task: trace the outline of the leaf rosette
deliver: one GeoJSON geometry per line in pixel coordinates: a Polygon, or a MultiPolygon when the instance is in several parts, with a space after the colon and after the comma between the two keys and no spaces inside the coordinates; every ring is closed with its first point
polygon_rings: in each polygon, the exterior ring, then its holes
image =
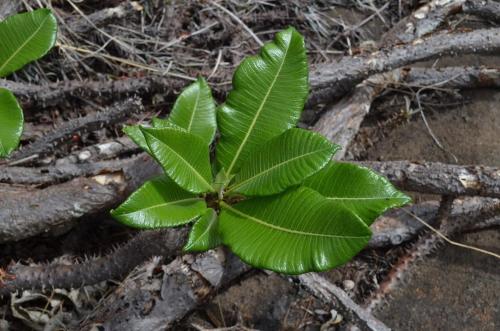
{"type": "Polygon", "coordinates": [[[302,36],[292,27],[278,33],[273,41],[264,45],[259,55],[247,58],[240,65],[233,76],[233,87],[224,103],[216,108],[208,84],[200,78],[181,93],[167,119],[154,119],[151,127],[134,126],[125,128],[125,133],[160,163],[166,176],[146,183],[118,208],[112,212],[114,217],[128,225],[141,228],[153,228],[194,223],[184,251],[204,251],[224,244],[243,260],[253,266],[288,274],[327,270],[347,262],[367,244],[371,235],[370,224],[387,209],[401,206],[409,202],[409,197],[395,189],[388,180],[369,169],[350,164],[330,161],[339,147],[317,133],[296,128],[308,94],[308,69],[305,45],[302,36]],[[213,142],[217,129],[219,140],[213,142]]]}

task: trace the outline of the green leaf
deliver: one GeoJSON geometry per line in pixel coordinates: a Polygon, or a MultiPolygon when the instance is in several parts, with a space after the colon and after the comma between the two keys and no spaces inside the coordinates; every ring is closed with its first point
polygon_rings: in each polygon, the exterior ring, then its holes
{"type": "Polygon", "coordinates": [[[246,262],[258,268],[264,268],[287,274],[296,274],[313,271],[323,271],[342,264],[348,261],[366,245],[371,235],[370,229],[354,214],[337,203],[326,199],[318,193],[306,187],[300,187],[287,191],[283,194],[246,200],[232,206],[223,203],[219,221],[219,229],[224,244],[230,247],[233,252],[246,262]]]}
{"type": "Polygon", "coordinates": [[[188,241],[184,247],[184,251],[195,252],[200,252],[209,250],[214,248],[222,244],[220,236],[218,232],[218,220],[217,213],[212,209],[208,209],[204,215],[194,224],[190,233],[188,241]]]}
{"type": "MultiPolygon", "coordinates": [[[[124,126],[123,131],[135,143],[145,151],[150,154],[149,147],[145,138],[141,130],[139,125],[135,125],[131,126],[124,126]]],[[[153,118],[152,121],[153,128],[171,128],[180,130],[184,131],[185,130],[165,119],[153,118]]]]}
{"type": "Polygon", "coordinates": [[[40,9],[31,12],[15,15],[8,18],[0,23],[0,77],[4,77],[21,68],[28,63],[40,58],[46,54],[55,44],[57,32],[57,21],[49,9],[40,9]]]}
{"type": "Polygon", "coordinates": [[[170,227],[188,223],[192,221],[201,215],[206,211],[206,205],[204,200],[182,189],[169,178],[165,176],[156,178],[145,183],[137,190],[121,205],[116,209],[111,212],[112,216],[122,223],[135,228],[153,228],[170,227]]]}
{"type": "Polygon", "coordinates": [[[145,151],[149,153],[150,153],[149,148],[149,147],[139,125],[134,125],[132,126],[124,126],[122,130],[129,138],[141,148],[145,151]]]}
{"type": "Polygon", "coordinates": [[[186,190],[195,193],[201,193],[208,192],[213,190],[210,184],[211,180],[211,170],[209,158],[209,146],[200,138],[192,134],[180,130],[169,128],[156,129],[156,128],[140,128],[148,144],[150,152],[161,165],[166,173],[180,186],[186,190]]]}
{"type": "Polygon", "coordinates": [[[152,119],[152,124],[153,128],[172,128],[177,129],[182,131],[186,131],[184,129],[177,125],[171,122],[170,120],[166,119],[161,119],[156,117],[152,119]]]}
{"type": "Polygon", "coordinates": [[[0,157],[6,157],[18,146],[23,129],[23,115],[22,110],[13,94],[9,91],[3,88],[0,88],[0,157]]]}
{"type": "Polygon", "coordinates": [[[231,181],[233,177],[234,176],[228,177],[228,176],[223,167],[216,175],[212,184],[212,186],[214,189],[219,195],[221,197],[223,196],[223,192],[224,190],[231,181]]]}
{"type": "Polygon", "coordinates": [[[308,92],[308,71],[306,54],[303,37],[292,27],[277,34],[274,42],[268,43],[263,47],[260,55],[247,58],[240,64],[233,78],[233,89],[229,94],[226,101],[218,110],[218,121],[221,137],[217,149],[217,156],[220,168],[224,167],[228,174],[236,174],[240,167],[247,159],[252,150],[274,137],[295,126],[301,114],[308,92]]]}
{"type": "Polygon", "coordinates": [[[367,168],[348,163],[330,162],[325,168],[305,181],[304,185],[310,187],[329,199],[338,202],[356,214],[368,225],[372,224],[375,219],[386,210],[390,208],[402,206],[411,201],[409,197],[395,189],[393,185],[384,177],[367,168]]]}
{"type": "Polygon", "coordinates": [[[270,140],[250,155],[248,161],[242,165],[240,172],[236,175],[234,184],[229,187],[227,192],[235,192],[250,196],[275,194],[283,191],[288,187],[299,184],[325,166],[339,147],[331,143],[319,134],[301,129],[291,129],[280,135],[270,140]]]}
{"type": "Polygon", "coordinates": [[[212,97],[210,88],[204,79],[200,77],[197,81],[187,87],[183,91],[178,97],[169,116],[169,121],[174,124],[199,137],[209,145],[215,136],[216,126],[215,103],[212,97]]]}

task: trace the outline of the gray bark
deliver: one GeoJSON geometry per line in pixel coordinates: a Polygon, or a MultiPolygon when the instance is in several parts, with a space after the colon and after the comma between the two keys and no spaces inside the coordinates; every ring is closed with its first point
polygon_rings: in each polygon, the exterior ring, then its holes
{"type": "Polygon", "coordinates": [[[41,158],[52,152],[58,147],[72,141],[71,139],[75,134],[80,135],[106,127],[123,121],[131,116],[131,115],[145,110],[141,99],[137,98],[131,98],[116,103],[109,107],[105,110],[72,120],[66,122],[55,130],[23,148],[13,153],[9,159],[11,163],[17,161],[34,156],[41,158]]]}
{"type": "Polygon", "coordinates": [[[313,91],[308,101],[308,105],[331,102],[346,94],[355,86],[372,75],[389,71],[417,62],[448,56],[467,54],[496,54],[500,49],[500,27],[490,29],[479,29],[471,32],[457,33],[442,33],[431,36],[414,43],[381,50],[365,56],[345,57],[335,63],[326,63],[318,65],[311,73],[310,78],[313,91]]]}
{"type": "Polygon", "coordinates": [[[380,173],[385,176],[395,185],[404,190],[431,194],[450,195],[459,196],[457,195],[480,196],[500,198],[500,169],[494,167],[478,166],[464,166],[430,162],[389,161],[387,162],[359,162],[358,164],[366,166],[380,173]]]}

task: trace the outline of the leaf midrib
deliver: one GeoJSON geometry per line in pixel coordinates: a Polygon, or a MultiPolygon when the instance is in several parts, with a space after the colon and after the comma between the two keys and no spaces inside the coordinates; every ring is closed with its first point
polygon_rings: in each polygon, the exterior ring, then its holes
{"type": "Polygon", "coordinates": [[[50,15],[47,15],[42,21],[40,25],[29,38],[27,38],[15,52],[6,60],[2,66],[0,66],[0,73],[21,50],[25,47],[44,26],[46,21],[49,19],[50,15]]]}
{"type": "MultiPolygon", "coordinates": [[[[227,171],[230,175],[236,161],[239,157],[243,148],[247,141],[263,109],[264,105],[267,101],[272,89],[273,89],[278,77],[280,74],[286,59],[290,45],[285,49],[285,53],[282,61],[272,82],[255,115],[254,119],[253,119],[249,128],[236,153],[227,171]]],[[[290,37],[290,44],[293,37],[292,34],[290,37]]]]}
{"type": "Polygon", "coordinates": [[[235,185],[231,187],[228,188],[227,192],[229,192],[233,191],[237,188],[242,186],[248,182],[266,174],[267,173],[279,167],[286,165],[286,164],[308,156],[326,151],[327,151],[331,148],[325,148],[318,150],[300,155],[277,164],[243,181],[239,183],[235,183],[235,185]]]}
{"type": "Polygon", "coordinates": [[[257,223],[266,227],[279,231],[300,235],[304,236],[321,237],[341,239],[358,239],[365,238],[371,236],[347,236],[331,235],[315,233],[301,231],[284,228],[276,225],[271,224],[259,219],[244,213],[232,207],[226,203],[222,202],[221,206],[241,216],[257,223]]]}
{"type": "Polygon", "coordinates": [[[174,154],[184,163],[185,163],[187,167],[191,169],[194,174],[200,179],[205,186],[205,189],[212,190],[211,186],[201,174],[186,160],[172,148],[168,145],[163,142],[147,132],[145,133],[152,137],[156,140],[161,144],[163,145],[174,154]]]}
{"type": "Polygon", "coordinates": [[[191,116],[190,119],[187,130],[189,133],[191,130],[191,129],[194,119],[198,105],[201,92],[201,87],[199,83],[198,86],[198,92],[196,97],[193,111],[191,116]]]}
{"type": "Polygon", "coordinates": [[[179,200],[153,205],[153,206],[146,207],[146,208],[130,212],[121,214],[117,214],[117,216],[124,216],[140,212],[142,212],[153,209],[181,203],[185,202],[194,201],[202,201],[202,199],[200,198],[189,198],[185,199],[179,200]]]}
{"type": "MultiPolygon", "coordinates": [[[[200,237],[201,239],[205,234],[209,232],[210,230],[215,224],[217,220],[217,214],[215,213],[211,213],[210,219],[206,228],[198,237],[194,242],[195,243],[200,241],[200,237]]],[[[199,219],[198,223],[200,221],[199,219]]]]}

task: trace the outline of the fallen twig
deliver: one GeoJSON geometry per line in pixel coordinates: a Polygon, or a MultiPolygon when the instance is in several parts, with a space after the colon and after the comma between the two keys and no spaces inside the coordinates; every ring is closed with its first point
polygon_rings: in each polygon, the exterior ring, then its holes
{"type": "Polygon", "coordinates": [[[222,249],[217,249],[196,256],[190,255],[179,257],[163,267],[163,280],[158,287],[150,277],[136,276],[133,273],[89,316],[80,325],[79,330],[91,330],[93,326],[100,325],[109,330],[152,330],[168,328],[181,319],[191,311],[214,295],[222,288],[227,286],[234,280],[250,269],[247,265],[243,264],[238,258],[222,249]]]}
{"type": "MultiPolygon", "coordinates": [[[[488,199],[475,197],[461,200],[459,199],[455,200],[452,209],[449,213],[441,213],[445,216],[441,221],[440,233],[448,237],[452,237],[457,234],[468,228],[473,224],[496,218],[500,209],[500,200],[496,199],[488,199]]],[[[366,300],[365,306],[371,311],[390,293],[392,289],[409,275],[416,261],[428,255],[439,247],[444,241],[442,237],[433,232],[428,232],[417,240],[413,245],[409,252],[400,258],[388,275],[386,280],[379,285],[379,289],[366,300]]]]}
{"type": "Polygon", "coordinates": [[[88,115],[84,117],[68,121],[55,130],[16,152],[11,155],[9,164],[19,164],[21,160],[26,158],[31,159],[34,154],[38,158],[43,157],[65,143],[69,143],[74,134],[81,135],[87,132],[94,131],[120,122],[130,117],[130,115],[144,110],[141,99],[137,98],[131,98],[126,100],[116,103],[103,111],[88,115]]]}
{"type": "Polygon", "coordinates": [[[428,88],[432,90],[432,86],[439,84],[439,89],[466,89],[490,87],[500,87],[500,69],[496,68],[476,67],[447,67],[439,69],[427,68],[402,68],[386,73],[373,76],[357,86],[352,93],[328,108],[312,128],[343,148],[335,154],[334,159],[339,160],[345,158],[348,152],[348,148],[358,131],[363,120],[370,110],[372,102],[389,86],[393,86],[401,88],[428,88]]]}
{"type": "Polygon", "coordinates": [[[0,283],[0,297],[22,289],[74,288],[89,284],[95,284],[102,281],[114,279],[123,276],[136,266],[154,255],[173,256],[177,255],[187,237],[187,228],[178,228],[162,231],[143,231],[126,244],[109,255],[74,265],[53,264],[34,266],[27,266],[16,263],[8,267],[7,273],[15,277],[0,283]]]}
{"type": "Polygon", "coordinates": [[[464,13],[478,16],[486,19],[493,22],[500,22],[500,5],[497,1],[487,0],[475,1],[477,0],[466,0],[462,7],[464,13]]]}
{"type": "Polygon", "coordinates": [[[103,174],[115,173],[120,171],[130,163],[135,161],[133,159],[118,160],[78,163],[71,163],[59,164],[55,166],[35,167],[5,167],[0,174],[0,183],[24,185],[40,185],[45,186],[52,185],[68,181],[77,177],[88,177],[103,174]]]}
{"type": "Polygon", "coordinates": [[[67,230],[78,220],[97,213],[107,211],[121,201],[146,180],[160,173],[158,165],[150,158],[143,155],[122,164],[122,168],[118,171],[88,178],[81,177],[58,185],[53,185],[41,190],[22,190],[16,191],[9,188],[5,190],[0,190],[0,217],[3,221],[0,227],[0,242],[15,241],[34,236],[42,233],[67,230]]]}
{"type": "Polygon", "coordinates": [[[360,165],[366,166],[380,173],[385,176],[395,185],[404,190],[432,194],[480,196],[500,198],[500,169],[492,167],[478,166],[464,166],[430,162],[413,163],[408,161],[390,161],[386,162],[359,162],[360,165]]]}
{"type": "Polygon", "coordinates": [[[308,273],[297,277],[300,282],[308,290],[325,302],[331,303],[336,301],[337,305],[335,307],[345,316],[347,316],[349,321],[355,323],[358,328],[367,331],[389,331],[390,329],[377,319],[368,311],[358,305],[342,290],[318,274],[314,273],[308,273]]]}
{"type": "Polygon", "coordinates": [[[147,77],[100,81],[64,81],[42,85],[36,85],[16,82],[4,79],[0,79],[0,87],[6,88],[12,91],[20,100],[25,110],[32,108],[40,109],[60,104],[68,100],[75,98],[113,100],[140,95],[142,97],[156,93],[173,94],[186,85],[185,81],[177,78],[157,76],[152,75],[147,77]]]}
{"type": "Polygon", "coordinates": [[[446,18],[451,15],[460,11],[465,0],[455,0],[449,1],[433,0],[428,3],[420,7],[414,12],[412,14],[401,20],[396,24],[381,38],[380,45],[385,47],[399,43],[407,43],[424,36],[436,30],[439,26],[443,24],[446,18]]]}
{"type": "Polygon", "coordinates": [[[367,78],[378,73],[386,72],[401,67],[420,61],[428,60],[444,56],[453,56],[472,53],[477,54],[489,54],[498,52],[500,48],[500,27],[491,29],[481,29],[470,32],[460,33],[443,33],[431,36],[407,45],[395,46],[389,49],[376,52],[366,56],[350,57],[345,57],[338,62],[331,64],[327,63],[318,65],[311,74],[311,83],[313,91],[308,101],[308,105],[330,102],[346,94],[355,86],[367,78]]]}
{"type": "Polygon", "coordinates": [[[85,35],[93,30],[97,27],[103,26],[114,20],[119,19],[123,19],[128,17],[137,12],[133,6],[130,2],[124,2],[115,7],[105,8],[94,12],[86,17],[76,16],[72,16],[66,21],[66,25],[71,29],[71,32],[81,35],[85,35]],[[89,21],[93,23],[91,25],[89,21]]]}

